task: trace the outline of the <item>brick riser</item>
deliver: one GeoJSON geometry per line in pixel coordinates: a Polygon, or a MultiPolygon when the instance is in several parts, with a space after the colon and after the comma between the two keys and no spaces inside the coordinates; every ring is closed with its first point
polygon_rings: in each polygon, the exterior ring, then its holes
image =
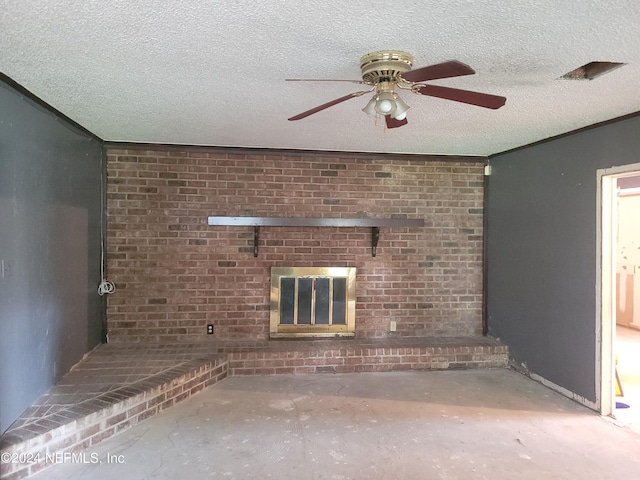
{"type": "Polygon", "coordinates": [[[505,368],[508,362],[508,350],[505,345],[489,346],[413,347],[399,348],[346,348],[312,351],[243,352],[231,352],[229,356],[229,375],[265,375],[288,374],[339,373],[380,372],[411,370],[475,369],[484,368],[505,368]]]}
{"type": "MultiPolygon", "coordinates": [[[[2,452],[16,455],[29,461],[17,463],[2,463],[0,467],[0,477],[4,480],[15,480],[27,478],[55,463],[63,461],[65,454],[77,454],[98,443],[181,401],[226,378],[228,374],[228,362],[225,360],[206,363],[184,374],[165,381],[152,388],[144,389],[139,393],[99,410],[24,441],[6,446],[2,445],[2,452]]],[[[11,442],[11,434],[3,438],[3,443],[11,442]]],[[[25,432],[16,431],[15,436],[25,432]]]]}

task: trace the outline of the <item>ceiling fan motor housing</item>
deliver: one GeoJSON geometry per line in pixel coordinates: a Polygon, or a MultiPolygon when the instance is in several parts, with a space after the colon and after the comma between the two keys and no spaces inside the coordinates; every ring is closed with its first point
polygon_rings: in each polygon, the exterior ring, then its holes
{"type": "Polygon", "coordinates": [[[360,60],[363,81],[368,84],[376,85],[382,82],[398,83],[398,74],[410,71],[413,63],[413,57],[408,53],[400,51],[385,50],[366,54],[360,60]]]}

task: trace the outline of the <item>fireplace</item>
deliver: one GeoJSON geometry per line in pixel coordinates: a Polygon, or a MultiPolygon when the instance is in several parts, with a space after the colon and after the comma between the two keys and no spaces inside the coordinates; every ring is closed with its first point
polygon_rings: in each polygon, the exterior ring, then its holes
{"type": "Polygon", "coordinates": [[[271,267],[270,336],[274,338],[297,337],[344,337],[355,336],[355,303],[356,293],[355,289],[356,267],[271,267]]]}

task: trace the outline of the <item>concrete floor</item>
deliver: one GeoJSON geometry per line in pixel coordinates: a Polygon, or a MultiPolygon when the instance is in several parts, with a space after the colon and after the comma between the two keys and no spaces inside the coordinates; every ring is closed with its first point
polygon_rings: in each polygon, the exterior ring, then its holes
{"type": "Polygon", "coordinates": [[[232,377],[114,437],[85,452],[85,458],[66,459],[31,478],[41,480],[216,479],[395,479],[630,479],[640,479],[640,435],[627,428],[623,428],[513,371],[497,370],[232,377]]]}

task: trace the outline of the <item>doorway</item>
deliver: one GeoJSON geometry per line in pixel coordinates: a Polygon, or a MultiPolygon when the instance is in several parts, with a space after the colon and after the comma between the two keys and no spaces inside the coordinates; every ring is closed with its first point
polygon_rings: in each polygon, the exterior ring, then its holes
{"type": "Polygon", "coordinates": [[[597,322],[599,346],[599,405],[602,415],[610,415],[633,428],[640,430],[640,226],[636,220],[640,205],[640,163],[598,171],[598,184],[600,204],[598,219],[599,238],[598,283],[599,318],[597,322]]]}

